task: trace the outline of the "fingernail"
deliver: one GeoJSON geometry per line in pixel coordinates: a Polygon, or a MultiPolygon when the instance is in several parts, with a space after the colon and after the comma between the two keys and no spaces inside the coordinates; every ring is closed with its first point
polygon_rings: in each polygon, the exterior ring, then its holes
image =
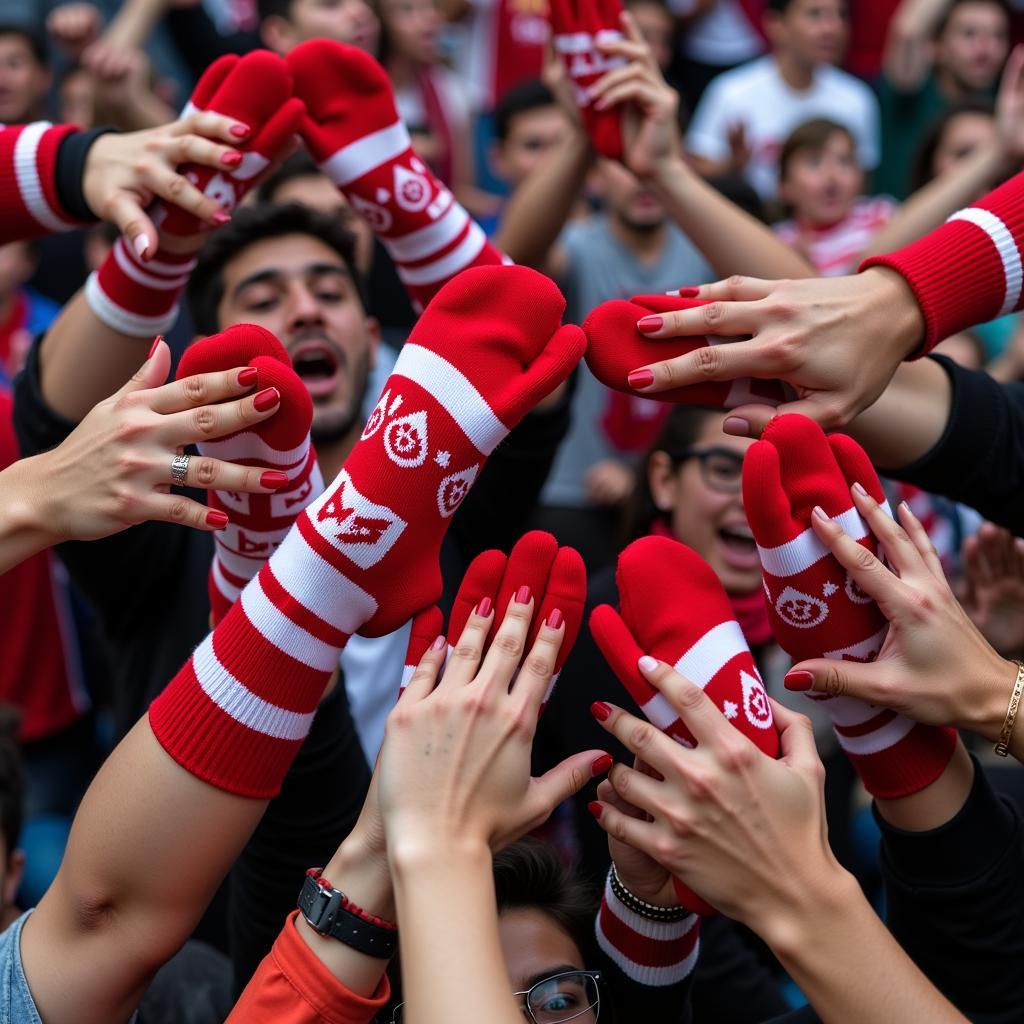
{"type": "Polygon", "coordinates": [[[700,291],[700,287],[682,287],[678,289],[678,294],[680,297],[691,298],[697,297],[700,291]]]}
{"type": "Polygon", "coordinates": [[[280,395],[277,389],[273,387],[268,387],[259,392],[255,395],[253,400],[255,409],[260,412],[266,411],[277,405],[280,399],[280,395]]]}
{"type": "Polygon", "coordinates": [[[516,603],[523,604],[529,603],[531,596],[531,592],[529,586],[523,585],[516,591],[515,598],[516,603]]]}
{"type": "Polygon", "coordinates": [[[230,126],[229,131],[231,135],[237,138],[242,138],[249,134],[250,130],[249,126],[239,123],[230,126]]]}
{"type": "Polygon", "coordinates": [[[162,335],[157,335],[153,341],[147,356],[147,361],[152,358],[160,344],[164,340],[162,335]]]}
{"type": "Polygon", "coordinates": [[[603,809],[603,805],[597,801],[590,801],[587,806],[588,812],[596,819],[600,819],[603,809]]]}
{"type": "Polygon", "coordinates": [[[446,637],[442,634],[437,637],[431,646],[431,650],[436,652],[445,647],[447,642],[446,637]]]}
{"type": "Polygon", "coordinates": [[[489,597],[485,597],[480,600],[474,612],[479,616],[486,617],[490,615],[492,607],[492,602],[489,597]]]}
{"type": "Polygon", "coordinates": [[[788,672],[784,678],[784,684],[785,688],[791,691],[803,692],[812,689],[814,680],[812,674],[806,671],[801,670],[788,672]]]}
{"type": "Polygon", "coordinates": [[[812,510],[812,516],[816,517],[820,521],[824,523],[829,522],[829,518],[820,505],[816,505],[812,510]]]}
{"type": "Polygon", "coordinates": [[[210,219],[219,226],[222,226],[228,223],[231,219],[230,214],[223,209],[212,214],[210,219]]]}
{"type": "Polygon", "coordinates": [[[728,417],[724,420],[723,427],[723,431],[727,434],[744,437],[749,436],[750,426],[749,422],[742,418],[738,417],[728,417]]]}
{"type": "Polygon", "coordinates": [[[133,248],[138,258],[143,259],[146,251],[148,250],[150,243],[148,235],[143,233],[136,236],[133,242],[133,248]]]}
{"type": "Polygon", "coordinates": [[[286,485],[289,481],[287,473],[281,471],[271,470],[267,470],[262,473],[260,479],[261,486],[265,488],[276,490],[286,485]]]}
{"type": "Polygon", "coordinates": [[[563,622],[563,616],[560,609],[556,608],[551,610],[547,618],[545,623],[548,628],[555,630],[559,629],[563,622]]]}
{"type": "Polygon", "coordinates": [[[638,667],[642,672],[649,673],[656,671],[658,667],[658,660],[648,655],[643,655],[638,660],[638,667]]]}
{"type": "Polygon", "coordinates": [[[227,167],[237,167],[242,161],[243,157],[242,153],[235,151],[231,151],[224,154],[221,159],[222,164],[227,167]]]}
{"type": "Polygon", "coordinates": [[[900,502],[900,509],[902,509],[905,514],[913,514],[911,509],[907,501],[904,500],[900,502]]]}
{"type": "Polygon", "coordinates": [[[854,482],[851,489],[858,495],[862,497],[868,497],[868,493],[864,488],[859,482],[854,482]]]}
{"type": "Polygon", "coordinates": [[[258,377],[258,370],[254,367],[246,367],[239,372],[237,380],[239,385],[245,387],[250,387],[256,384],[258,377]]]}
{"type": "Polygon", "coordinates": [[[627,382],[630,387],[636,389],[646,387],[654,382],[654,375],[652,371],[645,368],[630,371],[627,377],[627,382]]]}
{"type": "Polygon", "coordinates": [[[227,514],[222,511],[216,510],[208,510],[205,520],[207,525],[219,530],[225,528],[228,524],[229,520],[227,514]]]}
{"type": "Polygon", "coordinates": [[[659,330],[663,325],[663,317],[654,315],[641,318],[636,325],[641,332],[651,332],[659,330]]]}
{"type": "Polygon", "coordinates": [[[601,722],[606,721],[610,716],[612,712],[611,706],[601,701],[597,701],[591,704],[590,711],[594,718],[601,722]]]}
{"type": "Polygon", "coordinates": [[[597,776],[606,772],[614,764],[614,760],[609,754],[604,754],[593,762],[591,768],[592,776],[597,776]]]}

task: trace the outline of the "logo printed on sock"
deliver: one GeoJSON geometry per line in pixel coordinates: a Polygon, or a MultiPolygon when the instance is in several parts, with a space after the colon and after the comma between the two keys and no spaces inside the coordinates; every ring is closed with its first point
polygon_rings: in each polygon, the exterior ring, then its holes
{"type": "Polygon", "coordinates": [[[797,590],[790,586],[785,586],[775,605],[775,609],[784,621],[797,628],[811,628],[823,622],[828,614],[828,608],[825,602],[797,590]]]}
{"type": "Polygon", "coordinates": [[[740,677],[742,688],[744,713],[751,724],[760,729],[769,729],[773,724],[773,717],[767,695],[760,681],[749,674],[745,670],[741,670],[740,677]]]}
{"type": "Polygon", "coordinates": [[[387,416],[387,407],[390,400],[390,389],[387,389],[382,395],[368,419],[361,435],[361,440],[365,440],[373,435],[380,428],[387,416]]]}
{"type": "Polygon", "coordinates": [[[861,589],[847,572],[845,584],[845,591],[850,601],[856,604],[870,604],[873,599],[861,589]]]}
{"type": "Polygon", "coordinates": [[[479,467],[479,463],[468,469],[449,475],[442,479],[437,492],[437,503],[440,514],[444,519],[452,516],[466,495],[476,477],[479,467]]]}
{"type": "Polygon", "coordinates": [[[282,518],[294,515],[296,511],[304,508],[311,493],[313,485],[312,480],[308,479],[292,491],[281,494],[270,494],[270,501],[271,515],[275,518],[282,518]]]}
{"type": "MultiPolygon", "coordinates": [[[[228,210],[233,210],[237,202],[237,193],[230,180],[218,172],[211,178],[203,190],[204,195],[212,199],[228,210]]],[[[199,176],[190,174],[186,175],[196,184],[199,176]]]]}
{"type": "Polygon", "coordinates": [[[428,452],[427,431],[427,414],[422,410],[398,418],[390,422],[384,433],[384,444],[388,457],[399,466],[407,468],[414,468],[424,463],[428,452]]]}
{"type": "Polygon", "coordinates": [[[390,508],[372,501],[357,490],[347,471],[342,470],[338,477],[340,484],[334,492],[326,494],[311,507],[311,518],[321,535],[353,562],[366,570],[379,562],[395,544],[408,524],[390,508]]]}
{"type": "MultiPolygon", "coordinates": [[[[354,195],[350,200],[352,205],[367,222],[375,233],[385,233],[391,228],[393,221],[392,215],[386,208],[354,195]]],[[[382,190],[388,198],[389,194],[384,190],[382,190]]]]}
{"type": "Polygon", "coordinates": [[[394,184],[395,200],[401,208],[409,212],[420,212],[428,205],[431,195],[430,184],[425,176],[396,164],[394,168],[394,184]]]}

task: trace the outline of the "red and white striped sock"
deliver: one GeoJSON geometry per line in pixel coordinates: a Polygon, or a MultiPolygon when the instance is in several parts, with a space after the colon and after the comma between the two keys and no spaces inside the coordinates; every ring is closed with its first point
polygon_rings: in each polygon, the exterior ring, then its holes
{"type": "Polygon", "coordinates": [[[552,281],[524,267],[492,267],[466,272],[440,292],[412,331],[375,411],[334,483],[300,514],[292,530],[226,616],[149,709],[154,734],[172,757],[198,777],[228,791],[255,797],[272,797],[306,734],[325,685],[351,632],[375,637],[392,631],[440,596],[439,547],[452,516],[492,450],[534,405],[566,379],[581,356],[584,340],[579,328],[560,325],[565,302],[552,281]]]}
{"type": "MultiPolygon", "coordinates": [[[[609,388],[632,395],[642,383],[630,386],[629,379],[633,370],[707,346],[728,343],[738,339],[713,336],[660,339],[648,338],[637,329],[637,322],[648,315],[704,306],[708,301],[670,295],[640,295],[627,300],[612,300],[601,304],[591,311],[582,326],[589,342],[585,360],[594,376],[609,388]]],[[[776,406],[788,398],[786,387],[781,381],[741,378],[732,381],[712,382],[681,387],[644,396],[661,402],[702,405],[720,408],[732,408],[751,403],[776,406]]]]}
{"type": "MultiPolygon", "coordinates": [[[[637,662],[645,654],[662,660],[702,689],[733,725],[769,757],[777,757],[780,744],[768,698],[754,660],[724,590],[713,570],[692,549],[667,537],[647,536],[632,543],[620,553],[616,570],[619,610],[603,604],[591,611],[590,627],[594,640],[615,673],[651,723],[685,746],[693,747],[694,739],[669,702],[640,673],[637,662]]],[[[677,880],[677,889],[685,905],[701,913],[714,913],[714,909],[677,880]]]]}
{"type": "MultiPolygon", "coordinates": [[[[878,656],[889,627],[877,605],[856,584],[815,535],[810,525],[813,508],[818,505],[854,539],[877,554],[877,541],[853,505],[849,488],[859,482],[874,499],[889,509],[878,478],[865,452],[850,438],[840,434],[827,437],[819,426],[807,417],[790,414],[774,418],[745,456],[743,478],[744,507],[759,550],[773,633],[781,646],[795,659],[825,658],[870,662],[878,656]]],[[[922,725],[897,713],[854,698],[815,696],[832,718],[837,737],[868,791],[879,798],[897,798],[917,792],[936,780],[950,760],[956,741],[955,730],[922,725]]]]}
{"type": "Polygon", "coordinates": [[[613,890],[609,873],[595,925],[597,944],[628,978],[646,986],[661,987],[679,984],[692,973],[699,956],[700,917],[694,912],[676,921],[664,922],[645,918],[623,903],[613,890]]]}
{"type": "Polygon", "coordinates": [[[212,490],[208,492],[208,506],[228,513],[230,524],[214,534],[215,552],[209,576],[209,591],[214,625],[221,620],[240,595],[242,589],[279,546],[298,514],[323,490],[323,481],[310,438],[313,410],[309,392],[294,370],[284,348],[273,334],[256,325],[242,324],[195,342],[186,351],[178,367],[177,380],[195,374],[248,366],[257,370],[257,389],[275,387],[280,395],[280,405],[272,417],[236,433],[197,445],[200,454],[242,465],[260,465],[287,475],[289,482],[268,495],[212,490]]]}
{"type": "Polygon", "coordinates": [[[504,257],[488,242],[481,228],[413,151],[407,131],[396,110],[391,84],[383,67],[362,50],[323,38],[300,43],[286,58],[294,77],[296,94],[305,101],[308,112],[301,129],[306,145],[323,172],[339,187],[354,209],[366,220],[387,249],[412,300],[422,309],[443,284],[466,268],[501,263],[504,257]]]}

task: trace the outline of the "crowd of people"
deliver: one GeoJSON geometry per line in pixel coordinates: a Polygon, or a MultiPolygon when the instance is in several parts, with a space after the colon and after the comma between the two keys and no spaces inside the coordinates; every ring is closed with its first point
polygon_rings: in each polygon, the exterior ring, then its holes
{"type": "Polygon", "coordinates": [[[0,706],[0,1019],[18,1024],[314,1024],[649,1021],[701,1024],[1018,1024],[1024,1017],[1024,711],[1024,44],[1024,22],[1001,0],[501,0],[80,0],[0,6],[0,706]]]}

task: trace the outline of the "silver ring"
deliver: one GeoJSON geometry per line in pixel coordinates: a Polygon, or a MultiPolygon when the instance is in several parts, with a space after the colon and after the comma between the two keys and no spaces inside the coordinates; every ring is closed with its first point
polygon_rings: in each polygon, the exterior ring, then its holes
{"type": "Polygon", "coordinates": [[[184,486],[186,482],[187,473],[191,455],[185,454],[177,454],[172,460],[170,469],[171,477],[174,483],[184,486]]]}

